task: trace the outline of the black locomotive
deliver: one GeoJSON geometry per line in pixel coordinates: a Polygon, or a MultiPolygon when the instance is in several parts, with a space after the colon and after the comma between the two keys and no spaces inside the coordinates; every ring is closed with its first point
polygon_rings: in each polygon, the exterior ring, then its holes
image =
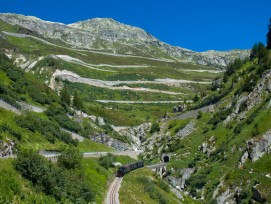
{"type": "Polygon", "coordinates": [[[136,162],[134,163],[128,164],[124,166],[119,167],[119,168],[116,174],[117,177],[121,177],[125,175],[127,173],[135,169],[140,168],[144,166],[144,162],[142,161],[138,161],[140,162],[136,162]]]}

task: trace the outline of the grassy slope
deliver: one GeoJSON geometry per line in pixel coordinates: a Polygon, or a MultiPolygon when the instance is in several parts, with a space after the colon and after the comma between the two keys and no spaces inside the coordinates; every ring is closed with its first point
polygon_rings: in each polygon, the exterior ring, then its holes
{"type": "Polygon", "coordinates": [[[226,89],[231,86],[232,80],[241,76],[239,82],[235,83],[234,88],[223,98],[219,104],[220,112],[215,116],[209,113],[205,113],[196,123],[197,130],[188,137],[180,141],[183,145],[180,149],[175,152],[177,156],[173,157],[168,170],[172,167],[176,170],[172,174],[178,176],[178,171],[184,168],[193,166],[197,168],[197,172],[193,175],[189,181],[187,189],[195,196],[200,197],[200,193],[196,193],[197,189],[205,188],[205,202],[211,202],[213,193],[220,182],[221,177],[225,179],[224,186],[230,186],[238,184],[242,189],[243,203],[251,199],[252,193],[251,189],[255,181],[259,181],[261,190],[269,202],[271,200],[270,196],[271,188],[270,184],[271,180],[264,175],[271,173],[270,158],[267,154],[256,162],[247,161],[242,169],[237,168],[241,157],[246,147],[246,140],[260,136],[270,129],[271,119],[271,109],[266,107],[271,97],[267,95],[263,95],[263,102],[252,109],[248,112],[247,117],[242,123],[241,128],[239,133],[235,130],[239,123],[234,121],[225,126],[222,122],[215,126],[207,123],[211,118],[219,116],[227,105],[232,102],[232,98],[237,91],[241,89],[245,76],[252,71],[250,68],[253,62],[248,62],[234,74],[230,77],[222,90],[216,91],[221,93],[226,89]],[[216,150],[208,157],[197,149],[204,141],[208,141],[212,136],[214,136],[216,150]],[[254,173],[249,173],[252,168],[254,173]]]}
{"type": "MultiPolygon", "coordinates": [[[[210,81],[216,77],[221,76],[221,74],[208,73],[188,72],[182,71],[188,69],[196,70],[200,69],[213,70],[211,67],[194,65],[186,63],[176,62],[169,62],[157,61],[143,58],[125,57],[121,57],[106,55],[84,51],[73,50],[61,47],[49,45],[43,43],[37,40],[30,38],[21,38],[5,35],[5,39],[0,39],[1,43],[0,47],[10,49],[16,48],[18,53],[22,54],[29,60],[34,60],[41,56],[47,56],[51,54],[69,55],[70,56],[91,64],[131,65],[146,65],[146,68],[126,68],[98,67],[105,70],[112,70],[116,71],[115,73],[96,70],[91,69],[84,66],[66,62],[62,60],[53,60],[53,66],[47,65],[52,59],[46,58],[38,63],[33,69],[38,79],[44,82],[49,79],[56,69],[66,69],[74,72],[83,77],[87,77],[105,80],[153,80],[157,78],[167,78],[193,80],[206,81],[210,81]],[[44,66],[46,68],[41,71],[44,66]]],[[[191,99],[195,93],[204,93],[209,87],[205,85],[197,84],[184,84],[179,87],[170,87],[162,85],[155,85],[142,84],[142,87],[152,88],[169,91],[182,92],[188,95],[169,96],[165,94],[155,93],[150,93],[126,91],[115,91],[79,84],[73,84],[70,88],[80,90],[85,102],[91,101],[91,104],[88,104],[92,110],[100,107],[112,108],[112,104],[98,104],[92,101],[97,99],[112,100],[176,100],[191,99]]],[[[134,105],[119,105],[120,110],[115,110],[114,114],[106,114],[106,119],[111,122],[116,121],[114,124],[126,125],[143,123],[148,114],[153,120],[167,112],[172,110],[173,104],[163,105],[160,111],[153,111],[157,107],[151,104],[149,105],[144,105],[144,111],[136,109],[133,114],[136,117],[131,117],[130,110],[134,105]],[[114,115],[122,115],[122,118],[116,119],[114,115]]],[[[13,32],[19,32],[19,26],[11,26],[1,21],[0,26],[1,30],[13,32]]],[[[129,85],[132,87],[138,87],[138,85],[129,85]]],[[[33,35],[39,36],[34,33],[33,35]]],[[[50,39],[45,39],[49,41],[50,39]]]]}
{"type": "MultiPolygon", "coordinates": [[[[55,199],[47,195],[46,195],[37,188],[33,187],[31,183],[25,179],[17,172],[15,170],[12,164],[14,159],[0,159],[0,203],[56,203],[55,199]]],[[[15,114],[0,107],[0,125],[1,129],[0,134],[0,139],[4,141],[11,139],[15,141],[17,149],[33,149],[37,151],[40,150],[60,150],[69,145],[57,139],[53,142],[48,141],[38,130],[33,132],[26,128],[19,126],[16,121],[18,116],[15,114]]],[[[87,158],[89,159],[83,159],[83,169],[89,179],[88,183],[95,194],[97,203],[102,203],[104,195],[107,189],[107,182],[113,174],[114,176],[115,168],[107,170],[99,164],[97,159],[87,158]]],[[[12,87],[16,85],[14,81],[19,75],[21,81],[27,82],[34,87],[38,86],[41,92],[46,86],[38,81],[30,74],[21,74],[21,72],[9,72],[8,76],[3,68],[0,72],[2,90],[5,88],[9,88],[9,95],[15,94],[17,100],[20,100],[22,94],[12,87]]],[[[85,142],[79,144],[78,147],[81,152],[88,151],[114,151],[114,150],[103,145],[87,140],[83,141],[85,142]]],[[[47,105],[34,102],[32,98],[27,90],[23,92],[28,103],[32,103],[43,107],[47,105]]],[[[50,120],[44,113],[33,113],[32,115],[44,121],[50,120]]],[[[126,157],[119,156],[114,159],[125,164],[132,161],[132,160],[126,157]]],[[[8,61],[4,60],[9,68],[16,70],[8,61]]]]}
{"type": "Polygon", "coordinates": [[[120,202],[124,204],[139,203],[149,204],[156,203],[166,203],[171,204],[178,203],[178,199],[173,193],[169,191],[169,187],[155,174],[151,171],[147,169],[143,168],[144,169],[139,169],[129,173],[124,176],[122,184],[120,191],[120,202]]]}
{"type": "MultiPolygon", "coordinates": [[[[58,203],[55,199],[45,194],[36,187],[33,187],[31,183],[20,175],[13,167],[13,159],[0,159],[0,204],[13,203],[47,203],[45,204],[58,203]]],[[[101,204],[104,200],[108,186],[108,182],[112,179],[117,168],[106,169],[99,164],[98,159],[88,158],[84,158],[82,162],[82,169],[86,176],[86,181],[94,193],[95,197],[95,202],[101,204]]],[[[124,164],[134,161],[129,158],[122,156],[116,156],[115,160],[124,164]]]]}

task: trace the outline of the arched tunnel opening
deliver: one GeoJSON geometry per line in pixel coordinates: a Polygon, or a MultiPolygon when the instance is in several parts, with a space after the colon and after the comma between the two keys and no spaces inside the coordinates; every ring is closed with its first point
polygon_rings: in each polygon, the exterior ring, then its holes
{"type": "Polygon", "coordinates": [[[169,160],[169,156],[164,156],[163,161],[164,159],[164,163],[165,163],[169,162],[170,158],[169,160]]]}

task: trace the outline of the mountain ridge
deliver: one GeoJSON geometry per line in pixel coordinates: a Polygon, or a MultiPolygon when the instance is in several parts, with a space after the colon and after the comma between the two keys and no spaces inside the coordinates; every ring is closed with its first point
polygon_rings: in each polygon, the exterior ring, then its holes
{"type": "Polygon", "coordinates": [[[44,21],[36,17],[6,13],[4,14],[0,14],[0,19],[12,25],[18,25],[36,32],[46,38],[59,39],[68,43],[75,47],[87,49],[100,49],[119,54],[128,54],[153,57],[158,58],[163,58],[172,59],[176,61],[185,62],[196,64],[211,66],[219,68],[223,68],[236,58],[247,58],[250,52],[246,50],[216,51],[212,51],[198,52],[177,46],[173,46],[163,42],[153,36],[140,28],[124,24],[109,18],[95,18],[77,22],[70,24],[56,23],[48,21],[44,21]]]}

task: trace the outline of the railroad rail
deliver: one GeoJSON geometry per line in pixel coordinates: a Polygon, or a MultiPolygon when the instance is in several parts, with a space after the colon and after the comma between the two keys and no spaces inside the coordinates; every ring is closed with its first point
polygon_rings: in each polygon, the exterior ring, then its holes
{"type": "Polygon", "coordinates": [[[114,181],[112,183],[108,192],[107,197],[106,204],[120,204],[119,199],[119,189],[122,181],[122,177],[116,177],[114,181]]]}

